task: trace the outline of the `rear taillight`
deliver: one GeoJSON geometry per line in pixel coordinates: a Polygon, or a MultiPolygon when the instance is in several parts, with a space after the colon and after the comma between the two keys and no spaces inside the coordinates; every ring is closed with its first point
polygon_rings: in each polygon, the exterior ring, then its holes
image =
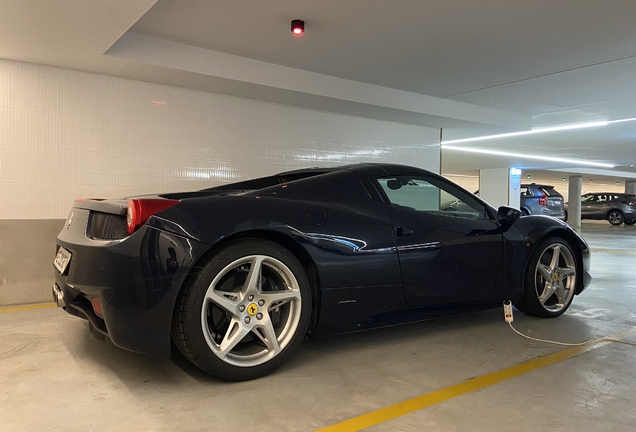
{"type": "Polygon", "coordinates": [[[541,190],[539,191],[544,195],[540,198],[539,199],[539,205],[543,206],[547,206],[547,195],[541,190]]]}
{"type": "Polygon", "coordinates": [[[161,199],[132,199],[128,201],[127,216],[127,230],[129,234],[133,233],[154,214],[167,209],[179,203],[179,200],[161,199]]]}

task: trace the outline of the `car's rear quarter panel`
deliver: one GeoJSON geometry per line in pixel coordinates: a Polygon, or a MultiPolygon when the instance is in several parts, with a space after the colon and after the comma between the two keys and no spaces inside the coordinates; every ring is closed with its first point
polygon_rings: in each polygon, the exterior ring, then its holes
{"type": "Polygon", "coordinates": [[[235,239],[249,237],[266,237],[277,241],[272,232],[302,247],[316,268],[322,318],[315,333],[322,334],[355,330],[360,322],[378,311],[392,311],[405,307],[399,263],[387,206],[370,198],[368,193],[351,173],[332,174],[332,185],[324,179],[313,178],[265,189],[251,194],[189,199],[163,213],[161,218],[154,218],[149,222],[160,229],[189,235],[210,246],[211,250],[203,259],[213,259],[214,251],[235,239]]]}
{"type": "Polygon", "coordinates": [[[196,259],[204,253],[207,247],[195,241],[150,227],[144,226],[123,241],[97,241],[85,238],[85,228],[82,224],[82,214],[87,214],[88,210],[74,209],[76,229],[63,229],[58,236],[57,243],[71,252],[72,256],[67,272],[63,275],[56,271],[56,284],[63,289],[67,301],[81,302],[97,296],[100,301],[109,336],[114,344],[126,349],[160,357],[168,357],[170,349],[170,329],[172,312],[178,292],[196,259]]]}

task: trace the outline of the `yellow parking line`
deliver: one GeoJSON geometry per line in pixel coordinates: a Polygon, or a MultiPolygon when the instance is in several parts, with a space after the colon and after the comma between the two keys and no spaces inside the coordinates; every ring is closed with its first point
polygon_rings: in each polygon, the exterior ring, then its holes
{"type": "MultiPolygon", "coordinates": [[[[465,394],[496,384],[541,368],[549,366],[611,343],[603,340],[586,345],[573,347],[498,371],[468,380],[464,382],[413,398],[336,424],[319,430],[316,432],[347,432],[358,431],[405,415],[465,394]]],[[[613,339],[619,339],[636,334],[636,327],[609,337],[613,339]]]]}
{"type": "Polygon", "coordinates": [[[56,307],[56,303],[45,303],[43,304],[37,304],[21,306],[13,307],[4,307],[0,308],[0,313],[15,312],[34,310],[48,308],[52,308],[56,307]]]}

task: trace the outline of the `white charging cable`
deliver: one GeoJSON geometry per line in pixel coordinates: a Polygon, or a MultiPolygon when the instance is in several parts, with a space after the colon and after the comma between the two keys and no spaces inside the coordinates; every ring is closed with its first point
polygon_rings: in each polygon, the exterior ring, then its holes
{"type": "Polygon", "coordinates": [[[540,342],[553,344],[563,346],[581,346],[603,341],[614,342],[635,346],[636,346],[636,342],[632,342],[604,337],[591,339],[580,343],[569,343],[547,340],[536,338],[526,335],[515,329],[512,323],[514,320],[511,301],[504,301],[504,314],[505,320],[513,331],[519,335],[527,339],[540,342]]]}

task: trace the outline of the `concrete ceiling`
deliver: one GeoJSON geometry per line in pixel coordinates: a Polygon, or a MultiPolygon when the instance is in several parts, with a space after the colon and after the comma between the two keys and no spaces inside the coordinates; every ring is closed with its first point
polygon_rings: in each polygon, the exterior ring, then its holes
{"type": "MultiPolygon", "coordinates": [[[[445,141],[543,126],[636,118],[636,32],[636,2],[621,0],[510,0],[384,1],[378,0],[268,1],[152,0],[87,2],[83,0],[4,0],[0,4],[0,57],[89,71],[326,110],[444,128],[445,141]],[[289,28],[291,19],[305,19],[307,29],[302,37],[293,37],[289,28]]],[[[461,146],[609,163],[616,166],[603,174],[636,178],[636,121],[589,129],[465,143],[461,146]]],[[[579,165],[501,156],[482,156],[447,150],[443,152],[443,172],[473,175],[479,167],[518,166],[527,169],[553,169],[576,170],[579,165]]]]}

